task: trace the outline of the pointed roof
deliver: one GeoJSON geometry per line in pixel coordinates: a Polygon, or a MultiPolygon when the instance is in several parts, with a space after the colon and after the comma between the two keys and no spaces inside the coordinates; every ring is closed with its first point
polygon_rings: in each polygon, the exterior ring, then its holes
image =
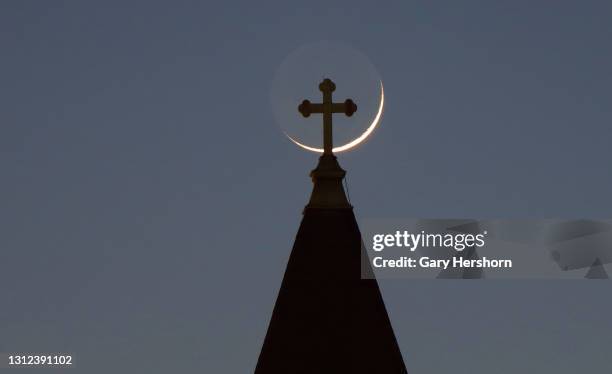
{"type": "Polygon", "coordinates": [[[255,371],[256,374],[277,373],[407,373],[376,279],[362,279],[362,256],[366,255],[362,244],[361,235],[351,206],[346,198],[342,184],[345,173],[338,164],[335,156],[325,153],[320,159],[317,167],[311,174],[314,184],[310,201],[304,210],[302,219],[289,260],[255,371]]]}

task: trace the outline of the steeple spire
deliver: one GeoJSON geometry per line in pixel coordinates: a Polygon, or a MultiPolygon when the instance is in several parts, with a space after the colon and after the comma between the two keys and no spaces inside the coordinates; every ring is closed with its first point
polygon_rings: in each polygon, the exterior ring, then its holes
{"type": "Polygon", "coordinates": [[[314,184],[314,186],[310,201],[306,208],[352,208],[347,199],[341,182],[347,173],[339,165],[336,158],[333,154],[333,140],[332,117],[332,113],[343,113],[350,117],[357,111],[357,105],[350,99],[346,99],[344,103],[333,103],[332,94],[336,88],[335,84],[330,78],[325,78],[319,85],[319,89],[323,95],[323,99],[322,103],[312,103],[308,100],[304,100],[298,107],[298,111],[305,117],[309,117],[313,113],[319,113],[323,114],[323,147],[324,151],[317,166],[310,174],[314,184]]]}
{"type": "Polygon", "coordinates": [[[348,100],[343,104],[332,104],[331,93],[336,86],[327,78],[319,85],[324,97],[323,104],[315,104],[305,101],[299,107],[300,112],[307,117],[311,113],[324,113],[324,140],[325,150],[311,175],[314,185],[310,200],[304,211],[303,216],[286,269],[256,368],[254,374],[300,373],[403,374],[407,373],[376,279],[372,279],[372,273],[362,240],[352,207],[347,200],[341,183],[346,172],[341,168],[332,152],[331,125],[331,114],[341,112],[350,115],[356,110],[355,104],[348,100]]]}

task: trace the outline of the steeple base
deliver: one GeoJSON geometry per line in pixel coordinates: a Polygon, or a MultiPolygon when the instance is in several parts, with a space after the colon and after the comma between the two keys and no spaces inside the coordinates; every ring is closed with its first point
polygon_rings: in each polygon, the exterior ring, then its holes
{"type": "Polygon", "coordinates": [[[305,209],[351,209],[352,207],[348,201],[343,187],[342,182],[347,172],[341,168],[336,157],[332,154],[324,154],[319,158],[319,163],[315,169],[311,171],[310,175],[314,185],[310,200],[305,209]]]}

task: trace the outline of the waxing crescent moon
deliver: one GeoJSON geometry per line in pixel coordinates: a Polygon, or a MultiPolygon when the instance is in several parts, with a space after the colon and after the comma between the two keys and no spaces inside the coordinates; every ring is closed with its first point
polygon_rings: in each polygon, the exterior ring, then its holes
{"type": "MultiPolygon", "coordinates": [[[[353,148],[364,141],[374,130],[378,126],[383,111],[384,103],[384,91],[382,81],[380,82],[381,94],[381,99],[378,111],[372,123],[360,136],[353,140],[343,145],[336,147],[334,147],[332,151],[336,153],[342,152],[353,148]]],[[[286,133],[284,134],[294,143],[300,147],[309,151],[320,153],[324,153],[324,149],[322,148],[311,147],[301,143],[294,139],[286,133]]]]}

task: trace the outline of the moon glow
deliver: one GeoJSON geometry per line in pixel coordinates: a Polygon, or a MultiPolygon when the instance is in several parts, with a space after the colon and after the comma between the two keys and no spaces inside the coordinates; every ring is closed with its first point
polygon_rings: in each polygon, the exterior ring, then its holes
{"type": "MultiPolygon", "coordinates": [[[[351,141],[343,145],[333,148],[333,153],[338,153],[349,150],[355,147],[364,141],[374,130],[378,126],[383,111],[384,103],[384,90],[383,85],[381,80],[380,84],[381,94],[381,98],[378,111],[370,126],[358,137],[351,141]]],[[[310,147],[310,146],[303,144],[299,142],[286,133],[284,134],[294,143],[300,147],[309,151],[320,153],[324,152],[323,148],[310,147]]]]}

